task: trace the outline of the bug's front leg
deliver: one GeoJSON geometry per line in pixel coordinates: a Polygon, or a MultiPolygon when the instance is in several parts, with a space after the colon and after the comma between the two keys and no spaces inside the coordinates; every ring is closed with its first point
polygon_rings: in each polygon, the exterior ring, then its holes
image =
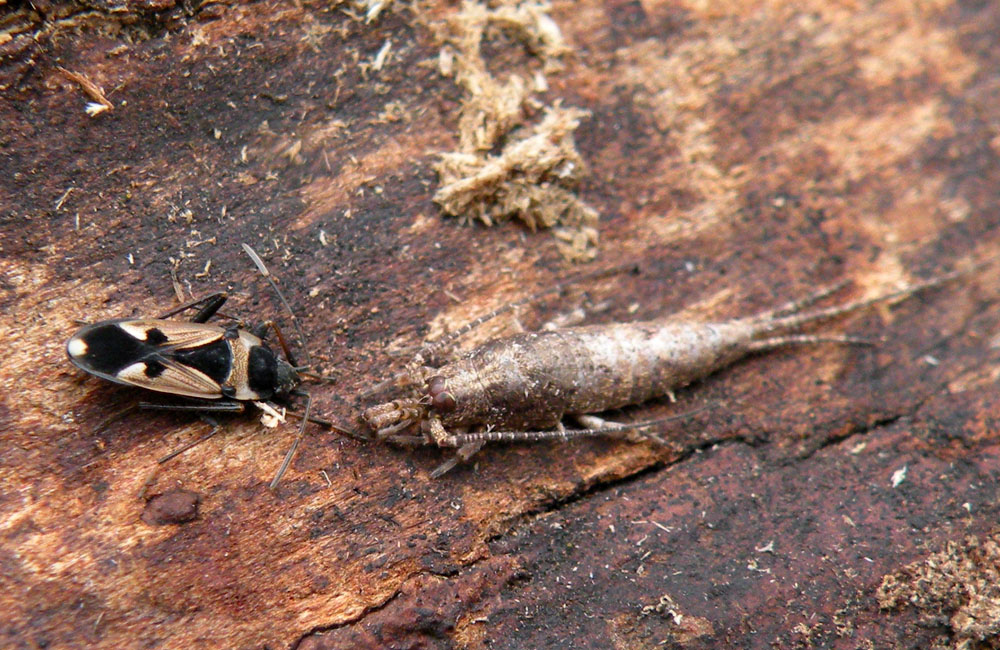
{"type": "Polygon", "coordinates": [[[473,456],[480,451],[486,441],[479,441],[463,444],[458,443],[455,436],[445,429],[439,418],[431,416],[425,423],[425,433],[430,440],[439,447],[459,447],[454,455],[432,471],[431,478],[436,479],[451,470],[461,462],[466,462],[473,456]]]}
{"type": "Polygon", "coordinates": [[[196,307],[200,307],[199,311],[191,320],[191,322],[198,323],[205,323],[219,310],[228,299],[228,295],[224,292],[218,292],[209,295],[178,306],[157,316],[158,319],[166,319],[179,313],[196,307]]]}

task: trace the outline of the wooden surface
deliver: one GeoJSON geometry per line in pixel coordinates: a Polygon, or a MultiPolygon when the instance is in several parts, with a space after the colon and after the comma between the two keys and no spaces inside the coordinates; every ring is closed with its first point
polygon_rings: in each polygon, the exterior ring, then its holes
{"type": "MultiPolygon", "coordinates": [[[[576,193],[600,214],[598,258],[575,267],[564,260],[557,238],[510,221],[491,228],[442,217],[434,203],[436,152],[455,150],[462,89],[440,74],[434,24],[459,10],[454,2],[398,7],[368,25],[329,3],[174,4],[8,3],[0,46],[0,332],[5,351],[0,368],[0,599],[5,647],[486,648],[944,647],[985,644],[996,610],[976,608],[985,626],[958,625],[964,596],[880,609],[877,591],[885,578],[927,574],[903,569],[971,536],[986,539],[1000,514],[996,379],[1000,373],[1000,277],[993,271],[845,321],[834,329],[884,341],[875,348],[811,347],[757,356],[667,399],[610,416],[642,420],[717,401],[720,405],[670,429],[671,449],[604,440],[489,447],[470,465],[433,482],[428,476],[444,452],[390,448],[316,431],[275,493],[266,485],[295,434],[293,425],[265,430],[253,416],[226,419],[224,432],[159,470],[143,499],[138,496],[161,456],[208,430],[191,416],[131,414],[101,429],[102,420],[148,395],[81,376],[62,351],[76,321],[159,313],[175,303],[171,269],[186,292],[233,291],[227,312],[246,318],[285,318],[238,247],[249,242],[267,259],[304,324],[314,356],[338,384],[313,386],[315,409],[347,420],[359,413],[358,393],[398,368],[420,342],[572,273],[638,259],[643,274],[585,287],[591,303],[607,303],[589,322],[649,317],[674,311],[724,318],[762,309],[841,278],[855,281],[845,296],[871,295],[1000,251],[1000,9],[992,2],[585,2],[554,2],[551,13],[572,51],[536,99],[590,111],[573,137],[590,173],[576,193]],[[58,68],[84,75],[105,91],[113,110],[88,118],[84,91],[58,68]],[[366,66],[389,39],[392,53],[379,71],[366,66]]],[[[495,74],[540,72],[536,53],[496,33],[482,49],[495,74]]],[[[577,293],[518,314],[531,328],[584,302],[577,293]]],[[[467,338],[466,347],[514,326],[508,318],[467,338]]]]}

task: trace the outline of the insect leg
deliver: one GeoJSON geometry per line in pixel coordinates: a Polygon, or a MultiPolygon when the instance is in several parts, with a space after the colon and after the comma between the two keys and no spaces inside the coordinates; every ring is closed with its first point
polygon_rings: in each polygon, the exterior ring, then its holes
{"type": "MultiPolygon", "coordinates": [[[[462,434],[450,434],[437,441],[441,447],[458,447],[477,442],[510,442],[537,441],[559,439],[566,440],[574,438],[626,433],[661,425],[673,421],[686,419],[714,405],[710,404],[676,415],[650,420],[627,423],[610,423],[596,418],[588,422],[596,425],[599,420],[604,425],[581,429],[569,429],[561,428],[537,431],[500,431],[496,430],[462,434]]],[[[659,441],[658,437],[645,436],[641,437],[659,441]]]]}
{"type": "Polygon", "coordinates": [[[203,416],[202,419],[213,427],[211,431],[204,436],[186,444],[180,448],[158,459],[158,464],[163,464],[201,443],[206,441],[215,435],[220,429],[219,424],[210,418],[203,416]]]}
{"type": "Polygon", "coordinates": [[[192,318],[191,322],[200,323],[204,323],[216,313],[228,299],[228,295],[224,292],[217,292],[181,305],[161,314],[156,317],[158,319],[166,319],[179,313],[201,305],[201,307],[197,314],[192,318]]]}
{"type": "Polygon", "coordinates": [[[215,403],[211,402],[206,402],[202,404],[161,404],[145,402],[139,402],[138,408],[144,410],[179,411],[186,412],[242,412],[246,409],[243,403],[234,401],[220,401],[215,403]]]}
{"type": "MultiPolygon", "coordinates": [[[[216,421],[204,415],[200,418],[212,427],[211,431],[206,435],[193,441],[170,453],[158,459],[157,464],[161,465],[214,436],[221,429],[216,421]]],[[[138,497],[140,500],[144,500],[149,488],[155,483],[159,469],[154,469],[144,483],[139,492],[138,497]]]]}
{"type": "Polygon", "coordinates": [[[484,446],[485,442],[473,442],[461,446],[452,457],[440,465],[431,472],[430,477],[435,480],[455,467],[461,462],[466,462],[484,446]]]}
{"type": "Polygon", "coordinates": [[[453,435],[448,432],[438,418],[431,418],[425,421],[425,432],[426,442],[436,444],[441,447],[459,447],[453,456],[433,470],[430,476],[435,480],[455,467],[461,462],[466,462],[484,446],[486,441],[477,440],[462,444],[451,445],[446,443],[453,435]]]}
{"type": "Polygon", "coordinates": [[[379,439],[393,434],[423,419],[427,411],[425,406],[418,399],[406,398],[378,405],[365,410],[362,414],[362,419],[376,434],[379,439]]]}
{"type": "Polygon", "coordinates": [[[141,402],[136,406],[142,410],[153,410],[197,412],[202,414],[202,418],[214,427],[209,434],[186,445],[175,451],[170,453],[158,460],[158,463],[164,463],[215,435],[219,428],[215,422],[203,414],[207,412],[244,412],[245,406],[240,402],[225,402],[198,404],[182,405],[161,404],[141,402]]]}
{"type": "Polygon", "coordinates": [[[358,397],[363,400],[384,390],[395,385],[402,379],[407,378],[414,384],[419,383],[421,377],[428,377],[435,369],[422,365],[422,359],[420,351],[415,358],[417,363],[408,365],[406,369],[384,380],[379,381],[374,385],[360,393],[358,397]],[[414,377],[418,377],[415,381],[414,377]]]}
{"type": "Polygon", "coordinates": [[[117,412],[112,414],[103,420],[96,429],[96,433],[102,431],[111,424],[123,418],[137,409],[139,406],[133,403],[125,408],[120,410],[117,412]]]}
{"type": "MultiPolygon", "coordinates": [[[[651,440],[662,445],[667,445],[666,441],[657,433],[653,432],[641,433],[641,423],[620,423],[592,415],[583,414],[573,417],[584,430],[602,430],[612,427],[630,426],[635,428],[621,432],[624,433],[623,438],[631,442],[641,442],[645,440],[651,440]]],[[[563,439],[569,439],[564,433],[563,439]]],[[[612,436],[609,432],[607,435],[612,436]]]]}

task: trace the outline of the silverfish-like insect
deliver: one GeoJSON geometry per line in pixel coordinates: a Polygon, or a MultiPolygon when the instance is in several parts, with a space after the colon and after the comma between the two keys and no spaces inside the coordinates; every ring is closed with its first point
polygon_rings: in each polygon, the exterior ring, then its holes
{"type": "Polygon", "coordinates": [[[689,416],[690,412],[669,418],[621,424],[590,415],[666,395],[752,354],[795,344],[831,343],[871,344],[866,340],[843,336],[820,336],[795,333],[807,325],[853,312],[875,304],[905,298],[917,292],[943,284],[981,266],[977,264],[893,292],[810,311],[801,310],[846,286],[846,281],[766,312],[722,322],[695,322],[668,317],[646,321],[582,326],[518,334],[489,341],[456,360],[436,368],[423,365],[429,354],[486,321],[546,294],[564,290],[565,284],[483,315],[442,339],[425,347],[405,372],[366,391],[367,396],[403,378],[424,387],[419,396],[393,400],[364,410],[360,419],[381,440],[402,444],[457,448],[457,453],[431,473],[435,479],[475,454],[487,442],[509,442],[627,434],[630,439],[663,442],[654,432],[639,432],[656,424],[689,416]],[[571,416],[584,428],[568,429],[562,424],[565,416],[571,416]],[[399,433],[418,425],[419,433],[399,433]]]}

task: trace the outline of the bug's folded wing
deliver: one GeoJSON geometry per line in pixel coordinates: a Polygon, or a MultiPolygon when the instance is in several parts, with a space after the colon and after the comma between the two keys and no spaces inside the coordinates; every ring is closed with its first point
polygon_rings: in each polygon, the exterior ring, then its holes
{"type": "Polygon", "coordinates": [[[119,326],[138,340],[151,343],[163,347],[178,349],[193,348],[209,344],[224,338],[225,330],[217,325],[149,319],[135,319],[121,322],[119,326]]]}
{"type": "Polygon", "coordinates": [[[155,355],[126,367],[117,374],[118,379],[127,383],[155,391],[196,398],[209,399],[217,399],[222,397],[220,384],[198,370],[182,364],[161,355],[155,355]]]}

